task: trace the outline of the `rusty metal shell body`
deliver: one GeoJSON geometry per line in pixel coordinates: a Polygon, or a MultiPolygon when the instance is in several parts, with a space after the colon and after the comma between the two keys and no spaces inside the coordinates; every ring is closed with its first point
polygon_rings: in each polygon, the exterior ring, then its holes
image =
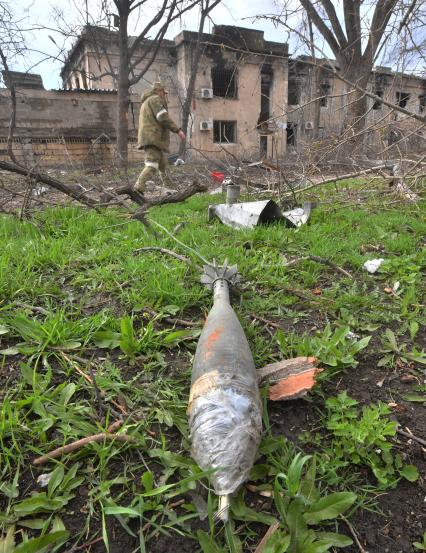
{"type": "Polygon", "coordinates": [[[219,277],[213,284],[214,296],[214,304],[209,314],[198,343],[193,366],[191,391],[188,409],[192,455],[203,470],[213,469],[211,479],[217,494],[222,496],[232,494],[245,481],[254,462],[261,434],[261,404],[254,361],[244,332],[236,315],[229,302],[228,281],[219,277]]]}

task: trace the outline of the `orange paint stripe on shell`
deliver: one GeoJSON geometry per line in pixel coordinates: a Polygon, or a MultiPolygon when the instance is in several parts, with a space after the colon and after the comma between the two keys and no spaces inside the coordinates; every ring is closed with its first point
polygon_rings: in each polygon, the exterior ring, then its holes
{"type": "Polygon", "coordinates": [[[207,338],[207,341],[208,347],[212,347],[214,344],[219,338],[223,332],[223,327],[218,327],[211,332],[207,338]]]}
{"type": "Polygon", "coordinates": [[[310,390],[315,384],[316,376],[322,369],[314,368],[300,374],[292,375],[280,381],[269,389],[269,398],[274,401],[290,398],[304,391],[310,390]]]}

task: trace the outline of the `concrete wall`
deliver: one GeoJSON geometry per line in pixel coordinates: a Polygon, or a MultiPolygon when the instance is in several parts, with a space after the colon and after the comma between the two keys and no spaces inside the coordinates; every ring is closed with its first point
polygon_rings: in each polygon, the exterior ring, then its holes
{"type": "MultiPolygon", "coordinates": [[[[116,93],[73,91],[51,91],[27,89],[18,89],[17,94],[17,115],[14,136],[13,149],[18,159],[28,164],[37,163],[38,166],[67,165],[97,165],[111,163],[114,157],[116,134],[115,128],[116,112],[116,93]]],[[[7,159],[6,145],[10,115],[10,104],[9,91],[3,88],[0,92],[0,159],[7,159]]],[[[136,135],[140,103],[138,96],[134,95],[129,110],[129,160],[142,162],[143,154],[136,149],[136,135]]]]}

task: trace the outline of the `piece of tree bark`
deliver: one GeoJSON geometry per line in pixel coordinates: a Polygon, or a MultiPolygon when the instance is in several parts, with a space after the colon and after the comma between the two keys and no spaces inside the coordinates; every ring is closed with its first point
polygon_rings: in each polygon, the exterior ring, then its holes
{"type": "Polygon", "coordinates": [[[298,357],[289,360],[285,360],[267,365],[257,371],[259,384],[273,384],[269,389],[269,399],[275,401],[297,399],[304,396],[315,385],[317,375],[323,370],[316,367],[318,359],[314,357],[298,357]]]}

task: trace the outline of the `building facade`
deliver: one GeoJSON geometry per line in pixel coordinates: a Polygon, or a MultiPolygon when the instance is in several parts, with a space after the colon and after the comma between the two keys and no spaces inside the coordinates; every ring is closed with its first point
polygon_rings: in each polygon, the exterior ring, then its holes
{"type": "MultiPolygon", "coordinates": [[[[265,40],[263,31],[222,25],[214,27],[212,34],[206,33],[201,36],[202,53],[195,81],[188,132],[188,144],[193,157],[222,157],[228,154],[257,159],[261,156],[283,157],[286,147],[286,131],[285,108],[287,97],[287,67],[288,51],[287,44],[273,42],[265,40]]],[[[61,73],[64,88],[71,90],[80,89],[109,88],[116,89],[119,58],[117,33],[89,27],[82,34],[70,52],[61,73]]],[[[178,123],[181,117],[181,110],[191,74],[198,33],[183,31],[172,41],[165,40],[158,51],[155,60],[140,80],[132,86],[132,92],[139,96],[157,80],[163,81],[169,91],[169,112],[178,123]]],[[[134,74],[139,75],[146,64],[152,43],[145,41],[135,51],[131,61],[134,65],[134,74]]],[[[171,149],[178,147],[175,141],[171,149]]]]}
{"type": "MultiPolygon", "coordinates": [[[[262,31],[220,24],[200,37],[201,57],[196,75],[187,133],[188,157],[212,161],[227,157],[255,161],[262,159],[278,160],[290,155],[314,150],[313,143],[325,142],[341,135],[344,128],[347,108],[347,91],[345,83],[332,72],[340,70],[332,60],[314,60],[306,56],[289,58],[287,44],[267,41],[262,31]]],[[[10,73],[17,90],[17,122],[14,134],[13,149],[17,158],[30,165],[89,165],[111,163],[115,157],[116,129],[117,79],[119,56],[117,32],[97,27],[86,27],[70,51],[61,72],[64,89],[46,91],[39,75],[10,73]]],[[[129,162],[143,162],[143,153],[135,148],[141,95],[156,81],[161,80],[169,90],[169,111],[175,121],[181,125],[182,108],[192,71],[198,33],[183,31],[173,40],[164,40],[159,47],[154,60],[140,78],[135,78],[131,90],[128,115],[129,127],[129,162]]],[[[426,150],[426,144],[423,126],[411,118],[376,100],[368,99],[366,144],[371,154],[392,150],[392,146],[407,151],[426,150]]],[[[380,98],[422,115],[426,114],[426,79],[407,74],[396,73],[385,67],[378,67],[372,72],[369,89],[380,98]]],[[[7,158],[7,140],[10,115],[10,94],[8,88],[0,90],[0,158],[7,158]]],[[[140,76],[149,60],[154,44],[147,40],[135,49],[131,61],[134,76],[140,76]]],[[[178,150],[178,138],[173,134],[170,151],[175,154],[178,150]]]]}
{"type": "MultiPolygon", "coordinates": [[[[341,135],[344,130],[348,102],[347,85],[332,72],[340,70],[333,60],[315,60],[315,65],[309,56],[300,56],[289,60],[288,102],[287,113],[287,143],[288,151],[303,152],[313,141],[330,139],[341,135]]],[[[368,98],[367,103],[365,140],[370,153],[380,152],[397,142],[401,148],[412,151],[421,151],[426,149],[426,135],[420,122],[372,98],[368,98]]],[[[426,115],[426,79],[411,74],[394,72],[388,67],[376,67],[372,72],[369,84],[369,91],[391,104],[399,106],[419,115],[426,115]]]]}

